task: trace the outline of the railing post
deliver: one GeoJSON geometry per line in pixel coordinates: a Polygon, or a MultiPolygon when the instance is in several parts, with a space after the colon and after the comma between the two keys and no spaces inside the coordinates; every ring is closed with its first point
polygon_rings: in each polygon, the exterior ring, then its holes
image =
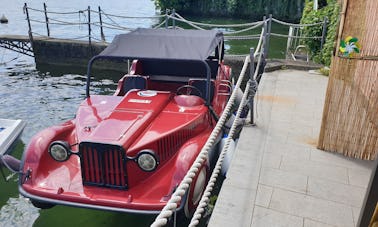
{"type": "Polygon", "coordinates": [[[327,30],[328,18],[326,17],[324,17],[323,25],[322,30],[321,46],[320,48],[322,51],[324,44],[327,32],[327,30]]]}
{"type": "Polygon", "coordinates": [[[88,35],[89,47],[91,47],[91,20],[90,11],[90,7],[89,5],[87,10],[88,12],[88,35]]]}
{"type": "Polygon", "coordinates": [[[165,28],[167,29],[168,28],[169,18],[169,11],[170,10],[166,9],[166,15],[165,28]]]}
{"type": "Polygon", "coordinates": [[[101,9],[99,5],[98,7],[99,14],[100,26],[101,39],[104,43],[105,42],[105,38],[103,30],[102,22],[102,18],[101,9]]]}
{"type": "MultiPolygon", "coordinates": [[[[263,50],[262,52],[260,49],[260,54],[263,54],[265,57],[267,54],[267,28],[268,28],[266,16],[263,16],[264,25],[263,40],[262,46],[263,50]]],[[[257,51],[259,51],[258,49],[257,51]]]]}
{"type": "Polygon", "coordinates": [[[28,32],[29,38],[31,45],[32,49],[33,47],[33,39],[32,30],[30,22],[30,16],[29,18],[28,8],[26,3],[24,3],[24,10],[26,14],[28,23],[28,30],[29,28],[28,32]]]}
{"type": "MultiPolygon", "coordinates": [[[[254,61],[254,48],[250,48],[250,75],[249,81],[250,85],[249,90],[249,97],[250,115],[250,124],[254,125],[254,98],[256,91],[256,82],[254,76],[255,72],[254,61]]],[[[247,92],[246,90],[245,92],[247,92]]]]}
{"type": "Polygon", "coordinates": [[[47,9],[46,11],[47,6],[46,8],[46,3],[43,3],[44,8],[45,20],[46,22],[47,36],[50,37],[49,22],[47,14],[47,9]]]}
{"type": "Polygon", "coordinates": [[[270,38],[271,28],[272,18],[272,14],[269,14],[269,18],[267,32],[266,48],[266,55],[264,56],[267,60],[269,51],[270,38]]]}
{"type": "Polygon", "coordinates": [[[175,18],[175,9],[172,10],[172,15],[173,19],[172,17],[172,24],[174,30],[176,25],[175,21],[176,23],[175,18]]]}

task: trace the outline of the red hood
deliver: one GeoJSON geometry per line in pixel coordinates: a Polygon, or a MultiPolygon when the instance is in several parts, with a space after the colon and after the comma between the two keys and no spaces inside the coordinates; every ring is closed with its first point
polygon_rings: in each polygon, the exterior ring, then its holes
{"type": "Polygon", "coordinates": [[[76,121],[78,142],[87,141],[102,143],[106,143],[123,145],[126,148],[144,131],[146,127],[165,107],[171,98],[171,94],[168,92],[154,92],[146,94],[142,92],[133,91],[122,97],[116,96],[96,96],[94,95],[84,101],[81,105],[77,113],[76,121]]]}

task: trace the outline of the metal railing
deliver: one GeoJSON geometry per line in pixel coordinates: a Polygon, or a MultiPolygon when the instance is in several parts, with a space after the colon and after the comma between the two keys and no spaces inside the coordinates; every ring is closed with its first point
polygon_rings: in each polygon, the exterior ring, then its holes
{"type": "MultiPolygon", "coordinates": [[[[30,7],[25,2],[24,9],[28,24],[28,32],[31,43],[33,42],[33,35],[49,38],[59,38],[77,40],[87,40],[90,45],[92,41],[105,42],[109,41],[116,34],[123,32],[128,32],[134,29],[132,26],[125,26],[128,24],[134,24],[141,20],[148,20],[152,28],[167,28],[180,29],[184,27],[203,30],[208,29],[218,29],[223,32],[226,41],[241,40],[257,40],[260,38],[258,30],[265,26],[266,46],[263,57],[268,58],[268,53],[271,36],[276,37],[287,38],[286,56],[291,56],[296,48],[301,44],[301,40],[306,39],[314,39],[319,40],[322,49],[326,36],[328,20],[325,17],[323,22],[311,24],[297,24],[289,23],[273,18],[271,14],[260,21],[236,24],[212,24],[189,20],[180,15],[174,10],[166,10],[165,14],[153,16],[130,16],[118,15],[106,12],[99,6],[97,10],[92,10],[89,5],[86,9],[66,12],[48,11],[45,2],[42,9],[38,9],[30,7]],[[322,36],[305,37],[302,33],[303,28],[310,26],[322,26],[322,36]],[[69,37],[68,33],[64,31],[64,38],[58,31],[60,26],[75,26],[79,28],[75,33],[77,35],[69,37]],[[289,27],[289,34],[283,34],[272,32],[272,22],[289,27]],[[45,32],[39,27],[33,32],[32,25],[44,24],[45,32]]],[[[237,55],[238,56],[245,56],[249,54],[237,55]]],[[[232,57],[235,55],[228,55],[232,57]]]]}

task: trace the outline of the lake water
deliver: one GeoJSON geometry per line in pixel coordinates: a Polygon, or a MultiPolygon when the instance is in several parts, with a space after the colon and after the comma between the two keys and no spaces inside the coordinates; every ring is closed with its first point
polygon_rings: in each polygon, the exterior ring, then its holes
{"type": "MultiPolygon", "coordinates": [[[[74,117],[78,105],[85,97],[85,77],[83,73],[68,74],[64,68],[48,68],[41,71],[37,70],[33,58],[4,49],[0,47],[0,118],[21,119],[26,121],[27,125],[21,137],[22,141],[15,149],[14,154],[19,157],[34,134],[46,127],[60,123],[74,117]]],[[[41,210],[33,207],[28,200],[19,196],[16,183],[17,177],[12,177],[9,182],[5,183],[4,179],[0,178],[0,226],[98,226],[148,226],[153,220],[154,216],[134,215],[58,206],[48,210],[41,210]]],[[[99,5],[104,12],[117,15],[140,16],[153,16],[157,14],[153,1],[149,0],[134,1],[130,0],[119,1],[115,0],[84,0],[80,1],[67,0],[63,1],[48,1],[47,6],[49,11],[63,12],[84,10],[90,5],[95,11],[99,5]]],[[[13,1],[0,0],[0,17],[3,13],[9,20],[9,24],[0,24],[0,34],[10,34],[27,35],[28,28],[22,8],[25,1],[31,8],[43,9],[43,0],[13,1]]],[[[68,37],[86,35],[87,31],[85,26],[79,25],[67,29],[67,27],[51,26],[51,36],[68,37]]],[[[93,84],[98,92],[110,94],[114,92],[119,78],[106,78],[94,79],[93,84]]],[[[257,44],[245,41],[240,44],[228,43],[228,53],[248,53],[250,47],[257,44]]],[[[141,27],[150,27],[159,23],[158,19],[129,20],[127,26],[132,28],[141,27]]],[[[285,45],[285,40],[277,40],[271,43],[271,54],[278,57],[283,56],[282,51],[285,45]]],[[[34,33],[46,35],[46,27],[42,24],[36,26],[32,24],[34,33]]],[[[65,16],[67,20],[87,20],[84,16],[79,14],[65,16]]],[[[106,40],[110,41],[119,31],[105,30],[106,40]]],[[[224,20],[212,20],[213,23],[236,23],[244,21],[224,20]]],[[[287,29],[280,27],[272,27],[280,32],[287,33],[287,29]]],[[[98,30],[94,29],[93,33],[99,34],[98,30]]],[[[39,15],[41,21],[45,18],[39,15]]],[[[36,12],[30,12],[32,16],[36,12]]]]}

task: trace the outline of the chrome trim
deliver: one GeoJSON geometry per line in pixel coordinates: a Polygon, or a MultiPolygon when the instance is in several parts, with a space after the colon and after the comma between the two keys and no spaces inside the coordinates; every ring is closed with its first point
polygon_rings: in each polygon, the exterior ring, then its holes
{"type": "MultiPolygon", "coordinates": [[[[65,201],[48,198],[33,195],[25,191],[19,183],[19,190],[20,194],[27,198],[56,205],[60,205],[76,207],[83,208],[101,210],[117,212],[123,212],[133,214],[158,214],[162,211],[160,210],[141,210],[122,208],[105,206],[80,203],[65,201]]],[[[179,208],[175,210],[177,212],[181,211],[184,207],[185,201],[186,203],[187,195],[189,193],[185,193],[179,208]]]]}

